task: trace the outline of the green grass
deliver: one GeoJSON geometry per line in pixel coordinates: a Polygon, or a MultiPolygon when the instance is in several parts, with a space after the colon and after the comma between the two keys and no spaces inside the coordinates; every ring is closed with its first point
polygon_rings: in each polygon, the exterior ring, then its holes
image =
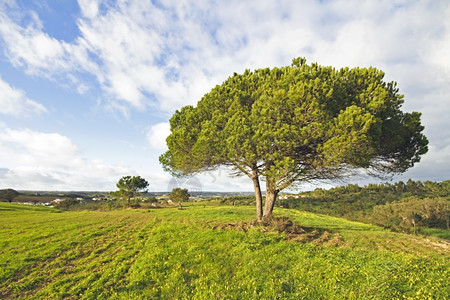
{"type": "Polygon", "coordinates": [[[106,212],[89,211],[56,213],[53,209],[0,203],[0,299],[31,298],[74,299],[305,299],[447,299],[450,294],[449,281],[449,260],[448,243],[435,239],[396,233],[374,226],[342,219],[292,210],[279,209],[274,212],[278,216],[287,216],[303,226],[330,233],[328,239],[323,234],[314,239],[302,242],[288,241],[283,233],[261,231],[257,228],[233,226],[231,225],[252,221],[255,213],[253,207],[209,206],[189,206],[182,210],[171,208],[149,210],[125,210],[106,212]]]}
{"type": "Polygon", "coordinates": [[[419,229],[424,233],[429,235],[444,239],[449,240],[450,240],[450,230],[433,228],[423,228],[419,229]]]}

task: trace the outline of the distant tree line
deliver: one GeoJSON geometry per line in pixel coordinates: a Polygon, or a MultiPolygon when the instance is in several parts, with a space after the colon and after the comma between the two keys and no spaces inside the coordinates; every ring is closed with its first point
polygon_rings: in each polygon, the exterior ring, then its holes
{"type": "Polygon", "coordinates": [[[254,205],[256,200],[255,196],[253,195],[249,195],[245,196],[233,196],[223,197],[220,199],[220,203],[224,205],[254,205]]]}

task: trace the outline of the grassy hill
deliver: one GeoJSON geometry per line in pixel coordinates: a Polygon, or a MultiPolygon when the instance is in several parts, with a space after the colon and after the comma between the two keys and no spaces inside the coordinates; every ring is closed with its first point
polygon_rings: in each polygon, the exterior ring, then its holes
{"type": "Polygon", "coordinates": [[[270,227],[257,226],[251,222],[255,214],[253,206],[188,206],[184,209],[168,208],[150,210],[120,210],[107,212],[91,211],[62,212],[49,208],[0,203],[0,299],[24,298],[125,299],[179,298],[186,299],[395,299],[403,298],[418,299],[446,299],[450,296],[449,277],[449,244],[442,240],[393,232],[379,227],[328,216],[286,209],[277,209],[274,214],[287,217],[302,226],[303,230],[279,232],[275,229],[286,229],[287,223],[270,227]]]}

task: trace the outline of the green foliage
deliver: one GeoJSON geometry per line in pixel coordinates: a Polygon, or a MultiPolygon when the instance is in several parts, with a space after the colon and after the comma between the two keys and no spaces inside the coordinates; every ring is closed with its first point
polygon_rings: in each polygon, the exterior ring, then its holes
{"type": "Polygon", "coordinates": [[[169,197],[172,201],[179,202],[185,202],[189,201],[190,195],[188,192],[188,189],[174,188],[171,192],[169,197]]]}
{"type": "Polygon", "coordinates": [[[223,205],[254,205],[255,203],[255,197],[253,196],[227,196],[229,197],[224,197],[220,199],[220,203],[223,205]]]}
{"type": "Polygon", "coordinates": [[[429,241],[418,236],[389,232],[379,227],[311,213],[278,209],[277,214],[285,216],[301,225],[341,235],[344,244],[336,246],[325,241],[292,242],[286,240],[286,235],[275,232],[263,232],[254,227],[245,231],[231,228],[225,229],[224,225],[250,221],[254,213],[254,208],[223,206],[211,207],[191,206],[184,210],[168,208],[145,212],[134,210],[120,210],[104,212],[66,212],[55,214],[53,209],[48,208],[0,203],[0,298],[7,299],[217,299],[446,299],[450,292],[448,284],[450,266],[447,252],[438,245],[448,245],[436,240],[429,241]]]}
{"type": "Polygon", "coordinates": [[[450,240],[450,230],[446,229],[431,228],[427,228],[423,227],[424,228],[420,228],[420,232],[424,234],[447,240],[450,240]]]}
{"type": "Polygon", "coordinates": [[[420,198],[450,197],[450,181],[436,182],[427,181],[425,182],[408,180],[406,184],[401,181],[392,184],[388,183],[375,184],[371,183],[366,186],[362,187],[355,184],[350,184],[346,186],[340,186],[326,190],[318,188],[313,191],[301,193],[299,197],[289,196],[288,199],[280,199],[277,205],[287,208],[292,208],[353,219],[368,222],[367,216],[371,214],[375,206],[402,200],[403,199],[412,196],[420,198]]]}
{"type": "Polygon", "coordinates": [[[148,203],[157,203],[158,201],[156,197],[152,196],[151,197],[147,197],[143,199],[143,202],[148,203]]]}
{"type": "Polygon", "coordinates": [[[147,181],[139,176],[125,176],[120,179],[116,185],[119,190],[114,192],[110,192],[111,196],[126,200],[129,206],[138,206],[138,201],[130,201],[134,198],[147,191],[146,189],[149,185],[147,181]]]}
{"type": "MultiPolygon", "coordinates": [[[[114,205],[110,208],[108,201],[97,201],[85,200],[81,202],[79,201],[73,202],[68,206],[64,209],[61,210],[73,211],[94,210],[103,211],[114,208],[119,208],[119,206],[118,207],[114,207],[114,205]]],[[[55,208],[62,208],[59,206],[62,202],[55,205],[55,208]]],[[[120,206],[121,209],[123,207],[121,206],[120,206]]]]}
{"type": "Polygon", "coordinates": [[[400,201],[374,207],[373,213],[372,215],[373,223],[379,225],[400,231],[411,232],[415,231],[419,227],[438,228],[449,229],[450,217],[450,199],[436,198],[426,198],[422,199],[414,197],[410,197],[400,201]]]}
{"type": "MultiPolygon", "coordinates": [[[[414,209],[417,214],[423,215],[420,222],[414,221],[417,227],[446,228],[445,214],[449,214],[448,203],[450,196],[450,180],[439,182],[424,181],[426,182],[409,180],[405,183],[401,181],[391,184],[387,183],[377,184],[369,184],[363,187],[353,184],[332,188],[328,190],[320,189],[303,193],[296,197],[290,196],[286,199],[279,199],[278,206],[286,208],[290,208],[335,216],[370,223],[374,223],[386,227],[409,232],[414,230],[414,226],[411,222],[411,218],[404,222],[396,217],[389,221],[387,215],[392,203],[393,207],[404,206],[405,209],[414,209]],[[426,212],[428,207],[431,210],[434,205],[438,205],[434,209],[438,209],[441,213],[437,221],[435,214],[430,211],[426,212]],[[406,200],[416,199],[416,202],[412,202],[407,204],[393,204],[398,202],[404,203],[406,200]],[[377,213],[373,212],[375,207],[377,207],[377,213]],[[381,218],[382,211],[386,216],[381,218]]],[[[421,232],[433,232],[429,231],[421,230],[421,232]]],[[[443,233],[438,233],[441,237],[443,233]]]]}
{"type": "Polygon", "coordinates": [[[260,218],[261,192],[259,186],[259,178],[266,180],[266,198],[264,215],[270,215],[279,192],[295,183],[300,183],[311,180],[335,179],[347,176],[360,167],[379,175],[403,172],[414,165],[427,150],[428,141],[422,133],[424,128],[420,122],[420,112],[405,113],[400,110],[404,101],[395,83],[383,81],[384,73],[374,68],[336,69],[315,64],[307,65],[305,59],[294,59],[291,66],[269,69],[247,70],[242,74],[235,74],[203,96],[196,107],[187,106],[175,112],[170,121],[171,133],[166,140],[169,150],[159,157],[164,169],[175,175],[185,175],[212,169],[222,165],[233,166],[236,174],[247,175],[254,184],[258,219],[260,218]]]}
{"type": "Polygon", "coordinates": [[[1,189],[0,192],[0,200],[6,200],[11,203],[15,197],[19,196],[20,193],[15,190],[11,189],[1,189]]]}
{"type": "Polygon", "coordinates": [[[78,203],[80,202],[76,200],[71,198],[67,198],[53,205],[55,209],[56,208],[62,210],[69,210],[72,206],[80,204],[78,203]]]}

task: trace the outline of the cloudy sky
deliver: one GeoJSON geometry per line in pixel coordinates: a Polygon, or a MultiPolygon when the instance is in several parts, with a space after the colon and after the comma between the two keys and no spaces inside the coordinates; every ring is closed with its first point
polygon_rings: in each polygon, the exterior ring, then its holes
{"type": "Polygon", "coordinates": [[[152,191],[162,191],[181,185],[194,189],[228,191],[252,191],[252,183],[246,178],[229,179],[225,170],[178,182],[164,172],[158,162],[158,156],[165,151],[165,138],[169,132],[168,121],[174,111],[188,104],[195,104],[202,96],[235,72],[240,73],[247,69],[290,65],[292,58],[305,57],[307,61],[337,67],[376,67],[386,72],[386,81],[397,81],[401,92],[405,95],[404,111],[421,111],[426,134],[430,141],[430,150],[414,168],[393,180],[408,179],[442,181],[450,178],[450,4],[448,0],[411,1],[403,0],[241,1],[171,0],[167,1],[83,0],[0,0],[0,187],[31,190],[114,190],[117,180],[124,175],[140,175],[148,180],[152,191]]]}

